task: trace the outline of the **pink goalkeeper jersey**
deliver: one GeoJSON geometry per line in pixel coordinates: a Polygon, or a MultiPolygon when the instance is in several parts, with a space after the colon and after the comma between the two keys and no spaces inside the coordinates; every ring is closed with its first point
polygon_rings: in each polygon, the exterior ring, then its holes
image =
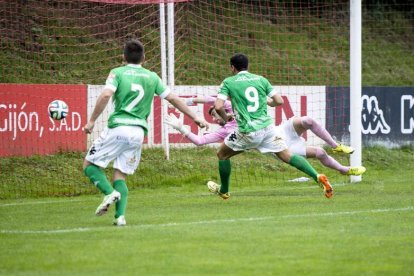
{"type": "MultiPolygon", "coordinates": [[[[232,132],[237,129],[237,125],[236,120],[232,120],[213,132],[204,134],[203,136],[199,136],[193,133],[189,133],[186,137],[193,143],[198,146],[208,144],[214,143],[221,142],[232,132]]],[[[227,113],[233,114],[231,103],[229,101],[225,101],[224,108],[227,113]]],[[[206,102],[205,103],[211,105],[215,103],[216,97],[206,96],[205,98],[206,102]]]]}

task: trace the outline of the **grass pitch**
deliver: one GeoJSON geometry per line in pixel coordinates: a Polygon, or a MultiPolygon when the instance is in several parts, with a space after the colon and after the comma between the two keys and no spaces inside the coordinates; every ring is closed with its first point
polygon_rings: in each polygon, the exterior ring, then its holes
{"type": "Polygon", "coordinates": [[[355,184],[333,182],[335,193],[333,199],[326,199],[318,186],[310,182],[293,183],[284,181],[258,186],[254,184],[240,187],[234,181],[231,186],[232,197],[226,202],[208,192],[204,183],[177,187],[149,188],[139,188],[130,192],[126,227],[120,228],[111,225],[114,208],[105,216],[95,217],[94,212],[101,200],[99,194],[68,198],[18,199],[0,201],[0,239],[2,247],[0,254],[0,275],[108,275],[118,273],[122,275],[357,275],[414,275],[414,194],[411,180],[386,170],[371,168],[367,160],[368,172],[361,183],[355,184]]]}

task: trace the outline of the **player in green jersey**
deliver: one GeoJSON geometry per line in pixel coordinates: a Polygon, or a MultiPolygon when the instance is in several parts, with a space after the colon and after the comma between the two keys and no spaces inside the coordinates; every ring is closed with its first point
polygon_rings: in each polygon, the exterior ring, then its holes
{"type": "Polygon", "coordinates": [[[274,125],[273,120],[267,113],[267,97],[270,97],[276,105],[283,104],[283,99],[276,93],[267,79],[261,76],[248,72],[248,57],[242,54],[237,54],[230,58],[231,69],[234,75],[225,79],[222,83],[214,107],[216,111],[226,122],[233,119],[224,109],[224,103],[227,98],[231,100],[235,118],[237,122],[238,128],[232,133],[227,136],[221,145],[217,154],[219,161],[219,171],[221,182],[221,186],[210,180],[207,184],[210,191],[217,194],[224,199],[229,198],[229,183],[231,171],[231,165],[230,158],[249,149],[256,149],[263,153],[270,153],[275,155],[284,162],[289,164],[312,177],[324,190],[325,197],[330,198],[333,194],[333,190],[326,176],[322,174],[318,174],[305,158],[296,154],[291,154],[278,130],[274,125]]]}
{"type": "Polygon", "coordinates": [[[98,98],[93,112],[88,122],[84,127],[85,133],[91,133],[98,118],[112,97],[115,111],[110,115],[107,126],[99,138],[94,141],[85,158],[83,166],[85,175],[90,179],[105,196],[102,202],[96,210],[96,215],[100,216],[106,213],[111,204],[116,203],[115,217],[114,224],[119,226],[126,225],[125,212],[127,203],[128,189],[125,180],[127,175],[133,174],[137,168],[140,161],[142,144],[148,129],[147,118],[150,113],[154,94],[168,101],[175,107],[188,116],[200,127],[208,127],[208,123],[199,117],[187,107],[184,101],[166,87],[156,73],[146,69],[141,65],[144,60],[144,48],[141,42],[137,40],[129,40],[124,47],[124,58],[127,64],[111,70],[102,93],[98,98]],[[106,168],[111,161],[113,161],[114,172],[112,178],[112,187],[101,168],[106,168]]]}

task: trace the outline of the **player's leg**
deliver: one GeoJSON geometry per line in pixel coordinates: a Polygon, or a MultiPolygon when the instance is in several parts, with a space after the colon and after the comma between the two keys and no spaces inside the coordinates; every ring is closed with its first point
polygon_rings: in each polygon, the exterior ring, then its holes
{"type": "Polygon", "coordinates": [[[114,224],[120,226],[126,225],[125,216],[128,200],[128,188],[126,184],[126,176],[134,174],[140,163],[142,149],[142,145],[144,138],[144,132],[142,128],[137,126],[124,126],[119,128],[121,128],[123,135],[119,142],[124,144],[124,149],[115,160],[113,167],[114,167],[113,182],[114,187],[121,195],[121,199],[116,204],[115,217],[114,224]]]}
{"type": "Polygon", "coordinates": [[[347,175],[362,175],[366,170],[366,168],[362,166],[353,166],[355,167],[344,166],[332,157],[323,149],[319,147],[306,147],[306,157],[309,158],[316,158],[325,166],[332,169],[336,170],[342,174],[347,175]]]}
{"type": "Polygon", "coordinates": [[[318,174],[316,170],[312,166],[305,158],[299,155],[295,154],[291,155],[288,149],[281,152],[275,154],[283,161],[289,164],[294,167],[310,176],[323,188],[325,196],[328,198],[332,197],[333,193],[333,189],[327,178],[324,174],[318,174]]]}
{"type": "Polygon", "coordinates": [[[235,155],[242,153],[247,145],[245,144],[246,140],[243,139],[244,135],[240,134],[237,130],[230,134],[225,138],[223,143],[221,144],[217,153],[219,173],[220,177],[221,185],[219,185],[211,180],[207,184],[209,191],[217,194],[224,199],[228,199],[230,195],[229,194],[229,189],[231,170],[231,163],[230,158],[235,155]]]}
{"type": "Polygon", "coordinates": [[[309,158],[316,158],[325,166],[332,169],[336,170],[341,173],[344,174],[348,173],[349,168],[340,164],[339,162],[329,155],[327,153],[325,150],[319,147],[313,147],[307,146],[306,149],[306,157],[309,158]]]}
{"type": "Polygon", "coordinates": [[[317,136],[323,140],[331,147],[332,147],[334,152],[353,153],[354,149],[353,148],[336,142],[327,130],[315,120],[308,116],[304,116],[302,117],[298,117],[294,118],[294,126],[299,136],[306,130],[310,130],[317,136]]]}
{"type": "Polygon", "coordinates": [[[324,174],[319,174],[303,156],[296,154],[292,154],[287,147],[285,142],[280,135],[280,132],[276,129],[272,133],[268,133],[262,143],[257,148],[260,152],[265,153],[272,153],[284,162],[294,167],[308,175],[312,177],[318,184],[322,186],[324,190],[325,196],[329,198],[333,195],[333,191],[332,187],[324,174]]]}
{"type": "Polygon", "coordinates": [[[114,189],[118,191],[121,195],[121,199],[115,203],[115,217],[114,224],[120,226],[126,225],[125,217],[125,213],[127,205],[128,199],[128,187],[127,187],[125,179],[126,179],[126,174],[122,173],[119,169],[114,169],[113,178],[113,183],[114,189]]]}
{"type": "Polygon", "coordinates": [[[112,140],[111,132],[107,127],[98,139],[96,139],[91,147],[87,153],[83,165],[83,169],[85,174],[90,180],[100,191],[106,195],[111,194],[114,190],[107,178],[104,172],[100,168],[106,168],[112,159],[108,158],[109,154],[113,151],[114,146],[112,140]]]}
{"type": "Polygon", "coordinates": [[[107,195],[111,194],[114,190],[107,178],[105,174],[101,169],[101,168],[94,164],[86,160],[84,160],[83,169],[84,167],[84,173],[90,180],[103,194],[107,195]]]}

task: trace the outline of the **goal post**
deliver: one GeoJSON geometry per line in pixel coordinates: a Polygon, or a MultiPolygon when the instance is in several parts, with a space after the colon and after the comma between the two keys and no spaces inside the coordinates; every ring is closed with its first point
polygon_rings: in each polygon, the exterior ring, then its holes
{"type": "MultiPolygon", "coordinates": [[[[362,130],[361,117],[362,113],[361,100],[362,92],[361,94],[362,86],[362,29],[361,0],[351,0],[350,3],[350,110],[353,112],[350,112],[350,144],[356,149],[350,158],[350,166],[360,166],[362,163],[362,130]]],[[[351,182],[360,182],[362,178],[361,176],[350,176],[351,182]]]]}

